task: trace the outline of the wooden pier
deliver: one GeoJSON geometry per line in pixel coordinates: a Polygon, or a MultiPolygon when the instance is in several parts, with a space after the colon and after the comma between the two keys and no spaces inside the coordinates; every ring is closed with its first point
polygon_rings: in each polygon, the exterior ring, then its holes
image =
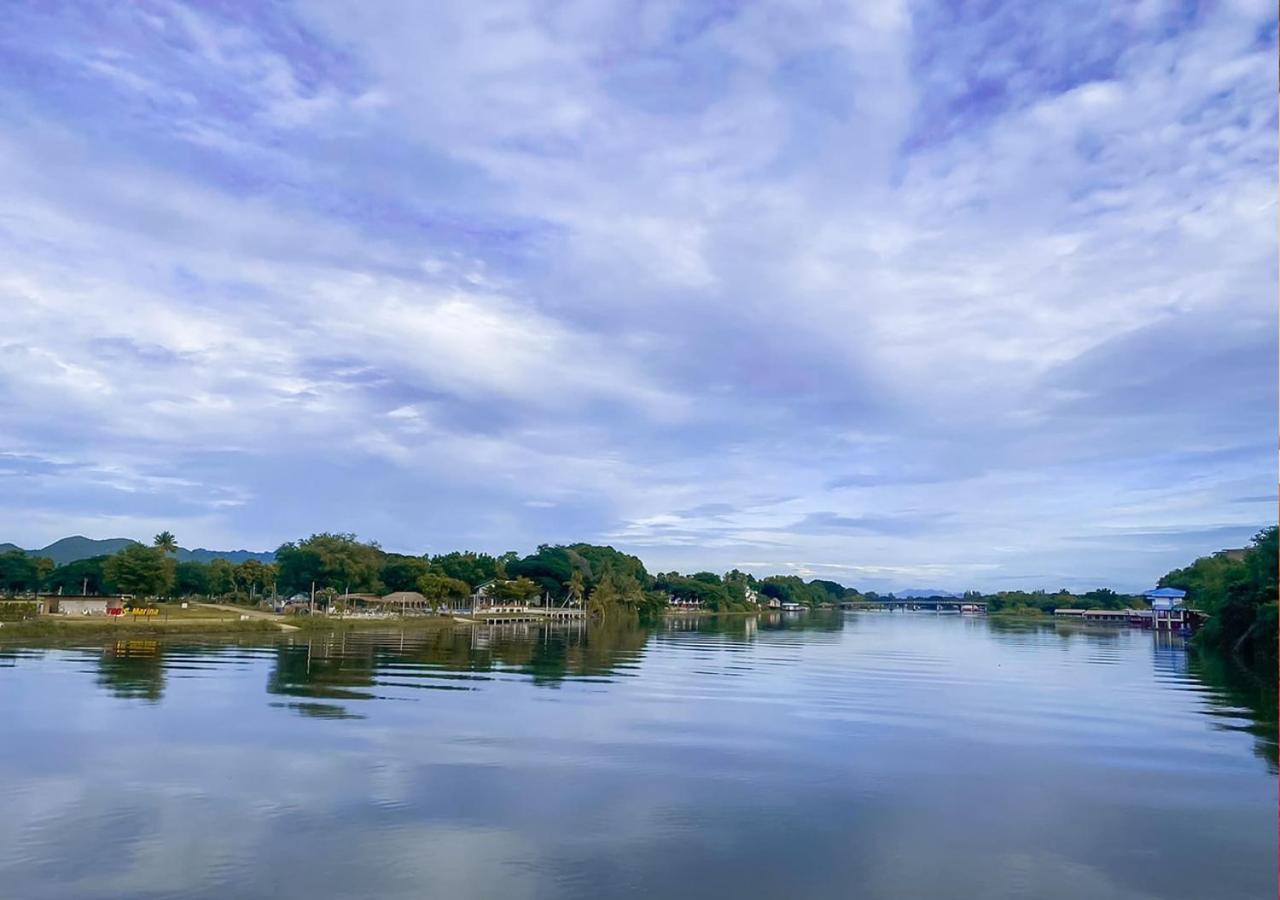
{"type": "Polygon", "coordinates": [[[538,608],[520,609],[501,608],[492,610],[481,609],[473,611],[469,616],[454,616],[455,621],[468,624],[500,625],[499,624],[563,622],[584,622],[587,618],[585,611],[579,609],[561,608],[537,609],[538,608]]]}

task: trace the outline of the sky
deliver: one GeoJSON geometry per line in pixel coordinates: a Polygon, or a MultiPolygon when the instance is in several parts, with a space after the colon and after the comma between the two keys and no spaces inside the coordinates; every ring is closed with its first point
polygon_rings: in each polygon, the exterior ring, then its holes
{"type": "Polygon", "coordinates": [[[869,589],[1147,588],[1165,571],[1220,548],[1240,546],[1277,515],[1276,11],[1272,3],[596,2],[31,3],[8,4],[0,36],[0,540],[34,548],[66,535],[144,537],[169,528],[186,547],[267,549],[317,531],[353,532],[397,552],[530,551],[539,543],[608,542],[661,569],[800,574],[869,589]]]}

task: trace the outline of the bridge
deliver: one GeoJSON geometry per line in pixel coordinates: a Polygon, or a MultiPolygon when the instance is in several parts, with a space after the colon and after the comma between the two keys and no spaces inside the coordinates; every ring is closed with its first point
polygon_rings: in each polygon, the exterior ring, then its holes
{"type": "Polygon", "coordinates": [[[842,609],[891,611],[902,610],[906,611],[963,612],[978,614],[984,614],[988,611],[986,603],[972,601],[961,598],[894,598],[875,601],[852,601],[840,603],[842,609]]]}

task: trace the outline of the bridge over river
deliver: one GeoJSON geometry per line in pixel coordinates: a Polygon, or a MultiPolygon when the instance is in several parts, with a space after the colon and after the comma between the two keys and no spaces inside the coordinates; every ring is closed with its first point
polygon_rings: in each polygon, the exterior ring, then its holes
{"type": "Polygon", "coordinates": [[[875,601],[854,601],[841,603],[841,608],[859,610],[886,610],[890,611],[903,610],[921,610],[941,612],[945,611],[956,612],[971,612],[977,614],[985,614],[988,606],[984,603],[971,601],[960,598],[895,598],[875,601]]]}

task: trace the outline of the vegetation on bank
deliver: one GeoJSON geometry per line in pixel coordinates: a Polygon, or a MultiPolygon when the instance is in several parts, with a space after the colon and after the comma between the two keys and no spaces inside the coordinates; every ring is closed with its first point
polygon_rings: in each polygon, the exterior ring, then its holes
{"type": "Polygon", "coordinates": [[[1277,577],[1279,545],[1276,526],[1272,526],[1256,534],[1250,546],[1242,553],[1225,552],[1199,558],[1186,567],[1169,572],[1159,580],[1159,586],[1186,590],[1188,605],[1208,613],[1208,620],[1195,638],[1199,644],[1237,655],[1252,666],[1274,672],[1277,667],[1278,586],[1277,577]]]}
{"type": "Polygon", "coordinates": [[[521,602],[546,597],[552,604],[581,606],[597,617],[614,616],[649,618],[661,613],[673,599],[696,602],[709,612],[755,610],[761,597],[810,606],[862,596],[856,591],[828,581],[805,581],[793,575],[760,578],[735,570],[728,573],[649,573],[640,559],[610,547],[589,544],[543,545],[524,557],[512,551],[500,555],[463,551],[419,556],[391,553],[349,534],[320,534],[281,545],[272,564],[253,559],[234,565],[224,560],[177,562],[173,556],[176,540],[165,531],[149,546],[133,544],[112,555],[75,561],[59,567],[19,551],[0,554],[0,590],[10,595],[35,592],[74,594],[126,594],[141,598],[200,598],[252,604],[267,596],[316,595],[322,606],[339,606],[344,595],[418,591],[435,605],[456,604],[484,584],[495,601],[521,602]]]}
{"type": "Polygon", "coordinates": [[[107,617],[97,616],[66,619],[44,617],[20,621],[11,621],[0,624],[0,641],[13,640],[68,640],[80,638],[121,637],[148,637],[165,635],[236,634],[279,633],[280,629],[272,621],[265,619],[253,619],[246,621],[235,619],[183,619],[161,620],[126,617],[107,617]]]}
{"type": "Polygon", "coordinates": [[[1056,592],[1042,591],[1005,591],[987,594],[974,591],[965,592],[963,601],[985,604],[989,613],[1013,617],[1033,617],[1052,614],[1055,609],[1105,609],[1114,610],[1146,607],[1146,602],[1142,596],[1117,593],[1109,588],[1099,588],[1080,594],[1073,593],[1064,588],[1056,592]]]}
{"type": "MultiPolygon", "coordinates": [[[[420,556],[392,553],[349,534],[319,534],[278,547],[272,564],[251,558],[236,565],[222,559],[177,562],[175,536],[166,530],[149,545],[133,544],[114,554],[55,565],[51,560],[16,551],[0,553],[0,593],[126,594],[141,598],[198,598],[252,604],[267,596],[311,595],[313,587],[322,604],[334,608],[346,594],[418,591],[435,605],[455,604],[484,584],[493,600],[517,602],[545,597],[551,604],[581,606],[597,617],[650,618],[662,613],[672,601],[692,602],[708,612],[750,611],[772,599],[811,608],[844,602],[873,603],[887,598],[827,580],[778,575],[760,578],[742,571],[650,574],[638,557],[593,544],[542,545],[525,557],[513,552],[496,555],[466,551],[420,556]]],[[[1275,666],[1277,631],[1277,529],[1272,527],[1260,532],[1247,552],[1214,554],[1168,574],[1158,583],[1188,591],[1188,605],[1206,612],[1210,619],[1197,640],[1260,665],[1275,666]]],[[[963,600],[984,603],[992,615],[1015,618],[1050,614],[1058,608],[1124,609],[1145,606],[1143,598],[1100,588],[1083,593],[1035,591],[967,592],[963,600]]],[[[12,605],[3,614],[23,618],[12,605]]]]}

